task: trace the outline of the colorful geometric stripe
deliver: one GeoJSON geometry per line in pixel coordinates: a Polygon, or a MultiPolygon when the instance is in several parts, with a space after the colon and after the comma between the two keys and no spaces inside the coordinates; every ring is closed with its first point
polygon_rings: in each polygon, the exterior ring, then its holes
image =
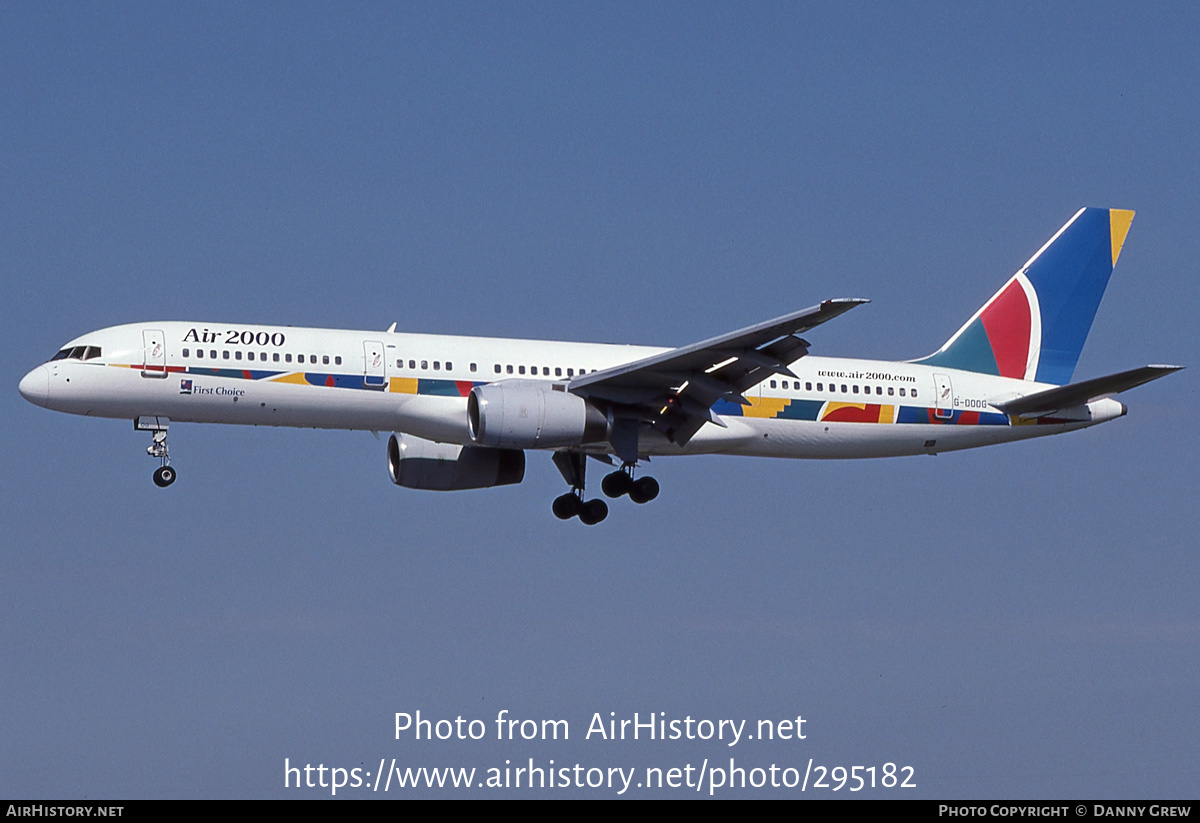
{"type": "Polygon", "coordinates": [[[712,410],[721,416],[771,419],[888,424],[983,425],[1009,426],[1009,418],[1002,413],[954,410],[946,417],[937,417],[934,408],[919,406],[900,406],[889,404],[874,404],[771,397],[749,398],[751,405],[745,406],[723,399],[713,405],[712,410]]]}
{"type": "MultiPolygon", "coordinates": [[[[722,398],[711,407],[714,412],[723,416],[762,419],[889,424],[982,425],[1029,425],[1038,422],[1066,422],[1043,418],[1036,421],[1027,421],[992,412],[953,411],[949,417],[936,417],[934,408],[776,397],[749,398],[749,407],[722,398]]],[[[266,381],[299,385],[383,391],[399,394],[466,398],[473,387],[487,384],[482,382],[402,377],[392,377],[384,387],[365,386],[362,374],[341,374],[306,372],[281,372],[189,366],[185,367],[169,367],[168,371],[204,377],[266,381]]],[[[117,367],[141,369],[141,364],[106,364],[117,367]]]]}

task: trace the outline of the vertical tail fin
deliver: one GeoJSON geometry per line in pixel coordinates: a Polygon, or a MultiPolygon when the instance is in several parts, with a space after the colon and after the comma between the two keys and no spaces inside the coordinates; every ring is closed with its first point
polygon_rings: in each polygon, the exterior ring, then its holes
{"type": "Polygon", "coordinates": [[[1061,385],[1069,383],[1135,212],[1113,209],[1081,208],[938,352],[913,362],[1061,385]]]}

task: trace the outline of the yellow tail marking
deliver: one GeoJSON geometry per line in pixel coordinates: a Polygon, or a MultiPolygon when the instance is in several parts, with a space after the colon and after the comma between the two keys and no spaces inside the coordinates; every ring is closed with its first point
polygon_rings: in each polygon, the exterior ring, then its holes
{"type": "Polygon", "coordinates": [[[1131,210],[1110,209],[1110,222],[1112,257],[1112,262],[1115,266],[1135,213],[1131,210]]]}

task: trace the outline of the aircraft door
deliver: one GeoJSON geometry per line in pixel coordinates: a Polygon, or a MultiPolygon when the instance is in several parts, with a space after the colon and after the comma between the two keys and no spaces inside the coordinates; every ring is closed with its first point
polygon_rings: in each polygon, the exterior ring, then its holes
{"type": "Polygon", "coordinates": [[[147,329],[143,331],[144,354],[141,374],[145,377],[165,378],[167,374],[165,344],[165,336],[163,331],[147,329]]]}
{"type": "Polygon", "coordinates": [[[935,417],[945,419],[953,418],[954,402],[954,395],[951,381],[948,376],[941,374],[935,374],[935,417]]]}
{"type": "Polygon", "coordinates": [[[378,341],[364,341],[364,373],[363,380],[364,386],[376,388],[380,388],[386,386],[386,357],[383,343],[378,341]]]}

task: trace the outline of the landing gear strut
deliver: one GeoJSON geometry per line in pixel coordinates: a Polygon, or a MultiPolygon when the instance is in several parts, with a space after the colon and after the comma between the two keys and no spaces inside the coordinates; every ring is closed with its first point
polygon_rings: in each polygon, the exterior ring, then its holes
{"type": "Polygon", "coordinates": [[[601,499],[584,500],[586,457],[582,453],[568,452],[556,452],[552,458],[566,481],[571,485],[572,489],[554,500],[552,509],[556,517],[565,521],[577,516],[586,525],[596,525],[608,516],[608,505],[601,499]]]}
{"type": "Polygon", "coordinates": [[[158,487],[164,488],[172,484],[176,478],[176,471],[171,467],[167,437],[169,422],[167,418],[159,417],[139,418],[134,419],[135,430],[148,431],[152,432],[152,444],[146,449],[149,456],[160,459],[160,467],[153,472],[153,481],[158,487]]]}

